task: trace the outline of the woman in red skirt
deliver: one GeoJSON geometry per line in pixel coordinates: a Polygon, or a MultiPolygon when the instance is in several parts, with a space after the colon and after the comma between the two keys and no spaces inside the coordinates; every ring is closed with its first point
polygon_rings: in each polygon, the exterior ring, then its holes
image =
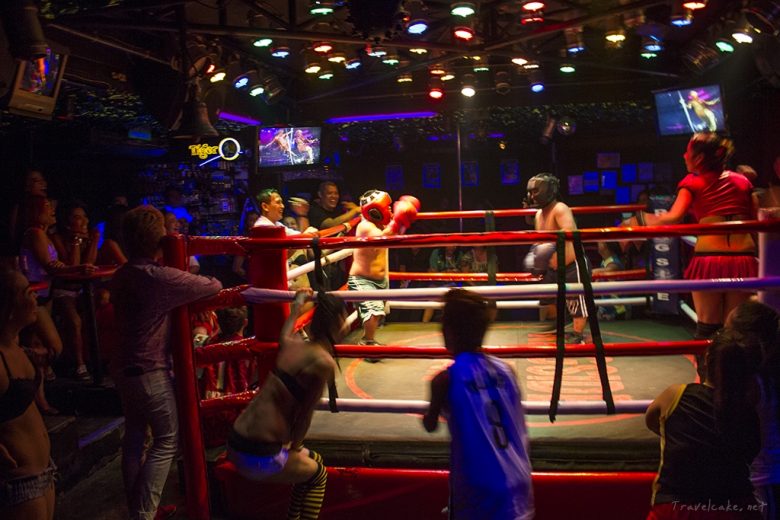
{"type": "MultiPolygon", "coordinates": [[[[645,214],[646,225],[672,224],[680,222],[689,211],[698,223],[705,224],[729,221],[755,219],[758,203],[758,199],[749,180],[741,174],[725,170],[725,166],[733,152],[733,144],[731,140],[713,133],[696,133],[689,141],[684,158],[689,173],[678,185],[677,197],[670,210],[661,215],[645,214]]],[[[724,235],[700,235],[695,246],[694,255],[684,274],[685,279],[742,278],[758,276],[758,265],[756,255],[756,244],[749,232],[724,235]]],[[[697,315],[697,339],[709,338],[722,326],[731,310],[750,298],[750,293],[735,291],[691,291],[697,315]]]]}

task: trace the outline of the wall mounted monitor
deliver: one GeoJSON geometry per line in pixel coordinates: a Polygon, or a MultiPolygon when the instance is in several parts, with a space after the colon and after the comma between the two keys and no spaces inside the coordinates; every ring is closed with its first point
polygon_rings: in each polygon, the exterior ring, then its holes
{"type": "Polygon", "coordinates": [[[663,136],[691,134],[697,132],[707,132],[724,131],[726,127],[721,91],[718,85],[703,86],[664,91],[655,93],[655,101],[659,134],[663,136]]]}
{"type": "Polygon", "coordinates": [[[321,148],[321,127],[298,127],[288,126],[284,127],[261,128],[259,134],[259,167],[278,167],[319,164],[321,148]]]}

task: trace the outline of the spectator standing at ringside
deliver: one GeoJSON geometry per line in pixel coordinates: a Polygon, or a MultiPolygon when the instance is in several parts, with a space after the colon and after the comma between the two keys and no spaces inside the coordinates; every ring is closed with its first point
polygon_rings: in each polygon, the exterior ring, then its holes
{"type": "Polygon", "coordinates": [[[487,327],[495,315],[495,307],[478,294],[461,289],[453,289],[445,295],[442,324],[445,346],[455,359],[450,367],[437,374],[431,382],[430,406],[423,419],[424,428],[431,433],[437,429],[440,413],[447,418],[451,437],[450,500],[449,511],[451,519],[510,520],[530,520],[534,515],[531,469],[528,452],[528,438],[521,398],[514,371],[509,365],[482,352],[482,344],[487,327]]]}
{"type": "Polygon", "coordinates": [[[156,260],[160,255],[160,243],[166,232],[162,212],[150,206],[141,206],[129,211],[123,219],[122,234],[129,261],[117,271],[113,280],[112,291],[116,310],[119,345],[113,368],[114,379],[122,401],[125,418],[125,433],[122,449],[122,468],[130,519],[154,519],[171,463],[176,454],[178,435],[177,407],[173,388],[170,339],[171,331],[170,310],[217,293],[222,287],[218,280],[159,265],[156,260]],[[143,453],[147,427],[152,427],[152,445],[143,453]]]}

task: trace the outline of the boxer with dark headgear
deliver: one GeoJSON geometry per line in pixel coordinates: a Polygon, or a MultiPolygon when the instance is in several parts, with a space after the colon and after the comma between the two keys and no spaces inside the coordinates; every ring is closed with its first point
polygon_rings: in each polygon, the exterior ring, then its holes
{"type": "MultiPolygon", "coordinates": [[[[403,233],[415,220],[420,203],[415,197],[403,196],[391,207],[392,200],[386,192],[378,190],[368,190],[360,197],[361,221],[356,228],[356,237],[377,237],[403,233]]],[[[375,290],[388,288],[388,248],[355,248],[348,279],[349,290],[375,290]]],[[[364,331],[360,344],[376,346],[375,333],[385,315],[385,306],[383,301],[365,301],[357,304],[364,331]]]]}
{"type": "Polygon", "coordinates": [[[551,203],[558,200],[560,183],[559,179],[550,173],[539,173],[528,180],[527,189],[527,197],[528,207],[533,208],[540,209],[545,207],[551,203]]]}
{"type": "MultiPolygon", "coordinates": [[[[560,180],[550,173],[540,173],[530,179],[527,186],[527,197],[525,201],[528,207],[537,209],[534,219],[534,230],[541,231],[576,230],[577,226],[570,208],[564,203],[558,200],[560,180]]],[[[547,242],[533,245],[524,261],[525,269],[536,274],[543,274],[543,283],[555,283],[557,279],[557,271],[558,263],[555,244],[547,242]]],[[[583,295],[566,298],[567,309],[573,319],[573,333],[567,335],[567,343],[580,343],[584,342],[583,333],[587,320],[587,312],[583,295]]],[[[579,272],[572,242],[565,242],[566,282],[580,283],[579,272]]],[[[555,307],[549,304],[547,309],[542,308],[542,318],[546,319],[555,307]]]]}

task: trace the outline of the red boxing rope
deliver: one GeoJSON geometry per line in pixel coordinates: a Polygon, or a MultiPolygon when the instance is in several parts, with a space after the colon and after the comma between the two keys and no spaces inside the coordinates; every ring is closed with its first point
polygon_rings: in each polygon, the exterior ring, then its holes
{"type": "MultiPolygon", "coordinates": [[[[647,206],[640,204],[632,204],[630,205],[614,205],[592,206],[571,207],[572,213],[577,214],[614,213],[627,213],[647,210],[647,206]]],[[[484,218],[489,211],[483,210],[472,210],[470,211],[451,211],[429,212],[417,213],[417,220],[445,219],[464,218],[484,218]]],[[[496,217],[505,217],[534,216],[538,210],[534,208],[518,208],[514,209],[509,209],[489,210],[496,217]]]]}
{"type": "MultiPolygon", "coordinates": [[[[462,246],[487,245],[508,245],[539,242],[556,242],[558,234],[563,234],[566,240],[573,240],[574,231],[527,231],[512,231],[453,234],[400,235],[365,238],[343,237],[324,238],[319,242],[322,248],[376,248],[437,247],[449,245],[462,246]]],[[[780,218],[762,221],[734,221],[706,224],[683,224],[656,226],[591,228],[579,230],[583,241],[594,242],[609,240],[698,235],[719,235],[749,232],[780,232],[780,218]]],[[[310,247],[311,240],[304,237],[288,237],[279,239],[238,239],[242,246],[249,248],[290,248],[294,249],[310,247]]]]}
{"type": "MultiPolygon", "coordinates": [[[[389,280],[432,281],[487,281],[488,277],[487,273],[441,273],[419,272],[389,272],[389,280]]],[[[643,268],[637,269],[605,272],[592,274],[593,280],[639,280],[647,278],[647,270],[643,268]]],[[[507,273],[496,273],[496,280],[500,282],[541,282],[543,277],[527,272],[507,273]]]]}
{"type": "MultiPolygon", "coordinates": [[[[192,236],[187,239],[188,253],[191,255],[223,255],[221,254],[244,256],[247,254],[247,250],[240,244],[239,239],[247,239],[243,237],[192,236]]],[[[317,236],[324,237],[328,237],[343,232],[347,232],[359,222],[360,217],[356,217],[348,222],[319,231],[317,236]]],[[[304,234],[300,236],[311,238],[312,235],[304,234]]]]}
{"type": "MultiPolygon", "coordinates": [[[[711,342],[704,340],[682,340],[680,341],[628,342],[608,343],[604,345],[608,356],[650,356],[692,354],[702,354],[711,342]]],[[[248,359],[255,355],[265,353],[276,353],[279,344],[275,342],[259,342],[250,337],[242,340],[208,345],[195,350],[195,366],[203,366],[228,360],[248,359]]],[[[426,347],[387,345],[381,346],[335,345],[336,356],[346,358],[359,358],[363,357],[380,358],[429,359],[447,358],[451,354],[443,347],[426,347]]],[[[486,346],[482,350],[486,353],[499,357],[512,358],[538,358],[551,357],[555,352],[554,338],[550,338],[550,345],[486,346]]],[[[566,357],[589,357],[595,355],[595,346],[591,343],[586,344],[571,344],[566,346],[566,357]]]]}

